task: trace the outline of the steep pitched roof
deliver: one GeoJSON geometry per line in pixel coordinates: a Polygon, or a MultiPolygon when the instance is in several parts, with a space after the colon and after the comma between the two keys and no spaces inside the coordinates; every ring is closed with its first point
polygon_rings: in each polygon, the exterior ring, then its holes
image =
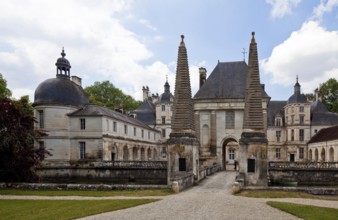
{"type": "Polygon", "coordinates": [[[311,104],[311,124],[314,125],[334,125],[338,124],[338,114],[334,113],[328,111],[324,104],[320,101],[316,101],[312,103],[311,104]]]}
{"type": "Polygon", "coordinates": [[[103,116],[110,117],[110,118],[125,122],[126,123],[152,130],[156,131],[158,130],[153,129],[147,125],[140,121],[134,118],[116,111],[100,106],[92,104],[89,104],[84,106],[84,107],[69,114],[67,115],[72,116],[89,116],[93,117],[98,116],[103,116]]]}
{"type": "Polygon", "coordinates": [[[322,129],[316,134],[312,137],[308,143],[308,144],[313,143],[329,141],[334,140],[338,140],[338,126],[333,126],[328,128],[322,129]]]}
{"type": "MultiPolygon", "coordinates": [[[[233,62],[218,62],[216,66],[200,89],[197,92],[194,97],[194,99],[245,99],[246,80],[248,72],[248,68],[247,64],[243,61],[235,61],[233,62]]],[[[265,90],[262,84],[262,97],[269,97],[265,90]]]]}
{"type": "Polygon", "coordinates": [[[268,105],[267,113],[268,115],[268,126],[274,126],[274,119],[276,115],[276,114],[280,114],[284,120],[284,107],[287,103],[287,101],[270,101],[268,105]]]}
{"type": "Polygon", "coordinates": [[[149,98],[144,100],[138,108],[134,111],[136,114],[136,119],[150,126],[152,126],[156,125],[156,112],[154,104],[153,104],[150,96],[149,98]]]}

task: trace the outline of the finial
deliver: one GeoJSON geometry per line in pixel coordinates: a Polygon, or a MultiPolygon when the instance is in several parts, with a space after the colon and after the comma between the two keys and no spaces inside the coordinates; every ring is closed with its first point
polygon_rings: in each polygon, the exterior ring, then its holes
{"type": "Polygon", "coordinates": [[[181,39],[183,42],[184,38],[184,35],[181,35],[181,39]]]}
{"type": "Polygon", "coordinates": [[[64,58],[66,55],[65,51],[64,53],[64,48],[63,46],[61,56],[64,58]]]}
{"type": "Polygon", "coordinates": [[[256,36],[255,35],[255,32],[252,32],[252,37],[256,36]]]}
{"type": "Polygon", "coordinates": [[[168,82],[168,75],[166,75],[166,82],[168,82]]]}
{"type": "Polygon", "coordinates": [[[245,58],[247,51],[246,53],[245,49],[244,47],[242,52],[243,56],[243,60],[245,63],[245,58]]]}
{"type": "Polygon", "coordinates": [[[298,75],[296,75],[296,81],[298,84],[298,75]]]}

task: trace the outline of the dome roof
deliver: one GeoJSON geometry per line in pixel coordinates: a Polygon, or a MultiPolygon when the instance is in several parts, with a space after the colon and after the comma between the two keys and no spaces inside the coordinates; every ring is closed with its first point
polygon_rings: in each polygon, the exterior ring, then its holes
{"type": "Polygon", "coordinates": [[[59,77],[60,78],[56,78],[48,79],[43,82],[39,85],[35,91],[34,100],[33,106],[42,105],[69,105],[78,107],[89,103],[85,93],[81,86],[80,86],[68,79],[59,77]]]}
{"type": "Polygon", "coordinates": [[[170,93],[170,86],[168,82],[168,79],[167,79],[164,85],[164,93],[161,94],[158,100],[160,102],[173,102],[173,100],[174,96],[170,93]]]}
{"type": "Polygon", "coordinates": [[[294,93],[288,100],[288,104],[295,103],[308,103],[307,98],[304,94],[301,94],[301,87],[298,81],[298,76],[297,76],[295,85],[294,86],[294,93]]]}

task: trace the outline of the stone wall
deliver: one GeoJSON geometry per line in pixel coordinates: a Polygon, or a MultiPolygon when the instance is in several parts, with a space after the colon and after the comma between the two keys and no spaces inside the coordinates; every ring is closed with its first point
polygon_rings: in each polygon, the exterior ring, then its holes
{"type": "Polygon", "coordinates": [[[135,162],[114,161],[116,162],[104,163],[97,163],[93,162],[55,165],[37,168],[37,172],[40,177],[42,182],[83,183],[83,182],[90,183],[117,183],[154,184],[162,184],[167,185],[167,171],[166,162],[144,161],[146,162],[139,161],[135,162]]]}

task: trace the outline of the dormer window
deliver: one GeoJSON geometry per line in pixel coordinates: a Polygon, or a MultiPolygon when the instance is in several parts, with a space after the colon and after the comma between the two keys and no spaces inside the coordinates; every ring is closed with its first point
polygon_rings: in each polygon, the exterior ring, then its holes
{"type": "Polygon", "coordinates": [[[275,126],[279,127],[282,126],[282,119],[279,117],[275,119],[275,126]]]}

